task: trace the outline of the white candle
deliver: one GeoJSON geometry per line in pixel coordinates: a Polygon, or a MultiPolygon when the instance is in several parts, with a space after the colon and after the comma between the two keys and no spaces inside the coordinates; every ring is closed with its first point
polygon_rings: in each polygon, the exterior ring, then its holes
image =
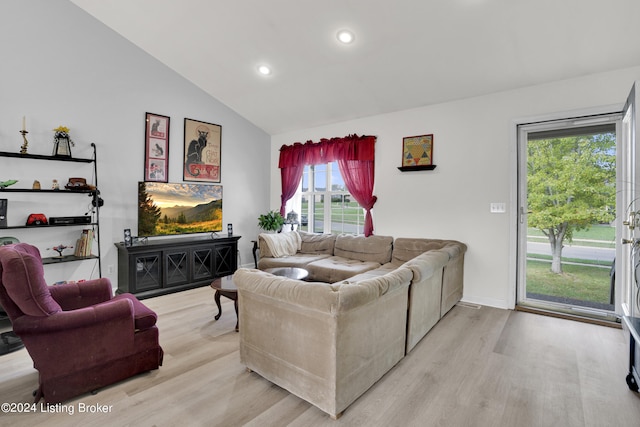
{"type": "Polygon", "coordinates": [[[22,130],[25,131],[26,131],[26,118],[27,117],[23,116],[22,123],[22,130]]]}

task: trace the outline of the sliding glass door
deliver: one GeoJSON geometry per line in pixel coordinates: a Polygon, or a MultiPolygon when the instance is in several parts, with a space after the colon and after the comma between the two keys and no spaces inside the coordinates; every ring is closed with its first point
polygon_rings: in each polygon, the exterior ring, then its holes
{"type": "Polygon", "coordinates": [[[616,211],[617,136],[620,124],[620,113],[599,116],[521,125],[518,130],[519,148],[518,289],[518,305],[556,312],[613,320],[616,309],[615,286],[616,230],[615,225],[616,211]]]}

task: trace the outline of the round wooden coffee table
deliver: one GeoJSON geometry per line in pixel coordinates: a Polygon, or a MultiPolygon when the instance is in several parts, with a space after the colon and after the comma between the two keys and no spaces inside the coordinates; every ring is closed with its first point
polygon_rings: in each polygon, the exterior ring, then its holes
{"type": "Polygon", "coordinates": [[[218,308],[218,314],[214,317],[217,321],[222,315],[221,309],[220,296],[224,296],[234,301],[234,306],[237,318],[235,330],[238,331],[239,326],[238,311],[238,291],[233,279],[233,275],[229,275],[220,278],[216,278],[211,284],[211,288],[215,290],[214,300],[218,308]]]}
{"type": "Polygon", "coordinates": [[[302,280],[308,277],[309,273],[306,269],[293,267],[278,267],[274,268],[265,269],[264,271],[274,275],[285,277],[292,279],[298,280],[302,280]]]}

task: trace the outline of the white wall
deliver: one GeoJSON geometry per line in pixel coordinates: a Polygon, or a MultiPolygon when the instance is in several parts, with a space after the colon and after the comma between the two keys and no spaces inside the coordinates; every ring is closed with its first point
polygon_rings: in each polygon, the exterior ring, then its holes
{"type": "MultiPolygon", "coordinates": [[[[269,136],[221,103],[211,97],[66,0],[27,0],[0,2],[0,52],[2,56],[0,80],[0,151],[19,151],[21,143],[20,129],[23,115],[27,117],[29,154],[52,154],[53,128],[62,125],[69,126],[77,147],[72,147],[73,157],[90,157],[89,142],[97,144],[99,185],[105,204],[101,212],[103,275],[111,278],[115,287],[117,280],[117,256],[114,242],[122,241],[123,229],[130,228],[135,235],[137,228],[137,182],[143,179],[145,111],[171,117],[169,171],[169,182],[182,182],[183,124],[184,117],[222,125],[222,150],[223,222],[234,224],[234,234],[244,236],[240,240],[240,263],[252,265],[251,242],[257,234],[257,215],[269,208],[268,189],[269,164],[263,160],[269,156],[269,136]],[[108,266],[114,266],[114,272],[110,274],[108,266]]],[[[47,188],[55,177],[63,184],[72,176],[91,177],[90,172],[72,165],[48,162],[32,163],[27,166],[0,157],[0,181],[12,178],[21,180],[16,186],[29,187],[36,178],[47,188]]],[[[48,216],[83,215],[88,200],[68,202],[71,206],[62,208],[56,200],[32,197],[36,204],[9,202],[9,225],[23,224],[28,212],[43,212],[48,216]]],[[[80,231],[56,230],[55,235],[40,231],[0,230],[0,236],[10,235],[37,245],[46,257],[55,254],[47,248],[60,243],[73,245],[80,231]]],[[[68,263],[46,268],[47,281],[96,277],[97,272],[90,272],[93,263],[68,263]]],[[[211,78],[215,78],[215,70],[211,70],[211,78]]]]}
{"type": "Polygon", "coordinates": [[[521,119],[554,113],[623,104],[635,78],[640,80],[640,67],[623,70],[463,100],[276,135],[272,137],[271,206],[278,206],[281,192],[277,166],[278,150],[282,145],[356,133],[377,136],[375,190],[378,200],[373,210],[375,234],[402,237],[423,237],[461,240],[469,246],[465,261],[465,279],[464,300],[504,308],[514,307],[515,283],[514,251],[515,227],[515,122],[521,119]],[[400,172],[402,137],[434,133],[434,171],[400,172]],[[509,208],[505,214],[489,213],[490,202],[505,202],[509,208]]]}

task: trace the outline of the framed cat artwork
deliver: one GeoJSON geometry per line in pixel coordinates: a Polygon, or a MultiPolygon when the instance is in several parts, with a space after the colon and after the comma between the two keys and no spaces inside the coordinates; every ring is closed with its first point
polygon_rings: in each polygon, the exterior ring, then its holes
{"type": "Polygon", "coordinates": [[[157,182],[168,182],[168,167],[169,135],[170,119],[169,117],[147,112],[145,122],[145,152],[144,181],[157,182]]]}
{"type": "Polygon", "coordinates": [[[183,181],[194,181],[220,183],[221,179],[221,127],[222,126],[186,118],[184,120],[184,156],[183,181]]]}

